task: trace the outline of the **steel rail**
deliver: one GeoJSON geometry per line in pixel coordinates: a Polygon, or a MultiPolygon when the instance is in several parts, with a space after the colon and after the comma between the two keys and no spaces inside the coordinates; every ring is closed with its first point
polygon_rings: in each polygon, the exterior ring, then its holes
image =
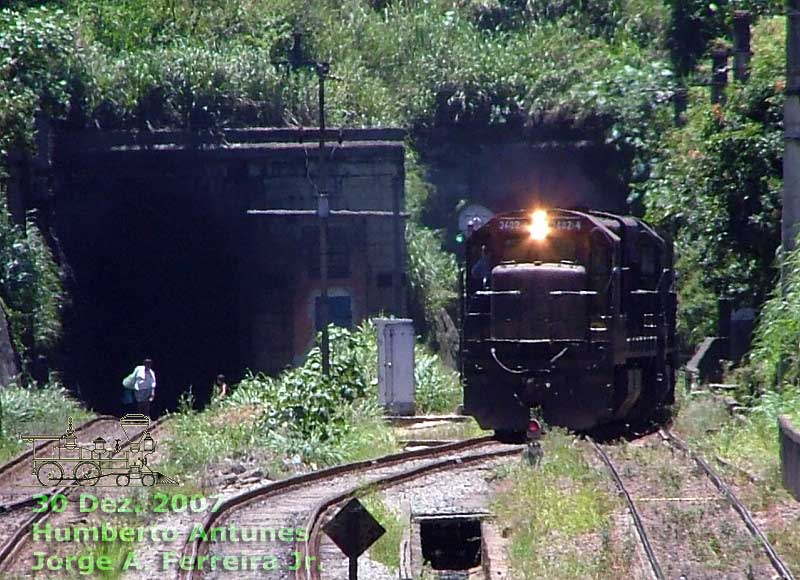
{"type": "MultiPolygon", "coordinates": [[[[321,537],[321,528],[320,523],[325,512],[333,506],[344,502],[368,490],[380,490],[446,469],[477,463],[501,457],[518,454],[523,450],[525,446],[517,445],[510,449],[493,450],[447,459],[387,476],[362,484],[355,486],[344,492],[331,496],[317,504],[306,521],[305,529],[308,533],[307,542],[295,542],[295,551],[300,554],[298,561],[305,562],[313,561],[319,564],[321,560],[319,552],[321,537]]],[[[300,566],[295,572],[295,580],[320,580],[319,566],[300,566]]]]}
{"type": "MultiPolygon", "coordinates": [[[[39,513],[35,513],[21,525],[17,529],[10,539],[0,548],[0,570],[5,570],[8,562],[11,557],[23,544],[25,539],[33,525],[44,520],[52,514],[52,510],[45,510],[39,513]]],[[[50,498],[57,494],[68,496],[77,489],[87,489],[87,487],[78,485],[71,484],[52,489],[47,493],[38,495],[45,495],[50,498]]],[[[169,416],[163,416],[150,424],[147,428],[140,431],[131,439],[136,437],[147,431],[151,431],[161,425],[169,416]]],[[[26,501],[30,505],[37,502],[33,498],[18,503],[23,505],[26,501]]],[[[130,439],[120,446],[120,450],[125,448],[131,443],[130,439]]]]}
{"type": "Polygon", "coordinates": [[[757,524],[748,510],[731,489],[705,460],[705,459],[690,449],[686,443],[668,429],[660,429],[659,433],[663,440],[682,451],[697,463],[716,487],[729,502],[741,518],[750,532],[760,543],[776,572],[785,580],[794,580],[794,576],[777,553],[772,545],[757,524]]]}
{"type": "Polygon", "coordinates": [[[653,574],[657,580],[666,580],[666,578],[651,545],[639,511],[635,505],[611,459],[598,443],[591,439],[589,439],[595,450],[610,472],[618,490],[623,497],[633,520],[640,540],[652,570],[653,574]]]}
{"type": "MultiPolygon", "coordinates": [[[[315,483],[328,478],[355,473],[373,468],[392,466],[406,461],[433,458],[443,454],[465,450],[495,442],[492,436],[482,436],[435,447],[419,449],[391,454],[371,459],[336,466],[279,480],[234,496],[221,503],[217,510],[208,514],[203,523],[204,530],[209,530],[222,516],[227,515],[253,502],[269,498],[311,483],[315,483]]],[[[199,554],[202,547],[208,547],[199,536],[197,539],[184,545],[181,556],[188,557],[193,561],[199,554]]],[[[193,580],[201,575],[201,571],[192,569],[179,571],[177,578],[184,580],[193,580]]]]}
{"type": "MultiPolygon", "coordinates": [[[[33,496],[25,499],[0,505],[0,513],[9,513],[27,507],[34,505],[37,501],[33,496]]],[[[18,455],[0,468],[0,478],[4,477],[9,471],[21,464],[24,460],[29,459],[33,456],[33,449],[18,455]]],[[[103,415],[86,422],[73,431],[77,435],[81,433],[103,421],[109,421],[117,423],[120,420],[110,415],[103,415]]],[[[56,492],[56,488],[52,488],[49,492],[36,495],[46,495],[51,496],[56,492]]],[[[46,444],[39,448],[39,452],[49,446],[57,444],[54,442],[46,444]]]]}

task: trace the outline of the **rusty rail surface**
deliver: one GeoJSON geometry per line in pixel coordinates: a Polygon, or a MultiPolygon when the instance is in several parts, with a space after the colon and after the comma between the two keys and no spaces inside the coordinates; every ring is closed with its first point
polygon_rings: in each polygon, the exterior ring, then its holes
{"type": "MultiPolygon", "coordinates": [[[[34,524],[43,521],[53,513],[52,510],[46,510],[39,513],[35,513],[21,525],[20,525],[12,536],[0,549],[0,570],[4,570],[12,557],[24,543],[26,537],[34,524]]],[[[87,489],[74,484],[70,484],[57,488],[52,488],[49,492],[38,495],[45,495],[49,498],[57,494],[61,494],[67,496],[77,489],[87,489]]],[[[162,424],[170,416],[164,416],[150,423],[148,428],[137,432],[133,438],[141,434],[146,430],[153,430],[162,424]]],[[[33,497],[29,500],[24,500],[15,504],[17,508],[34,503],[33,497]]],[[[130,439],[119,447],[124,450],[130,443],[130,439]]],[[[119,421],[115,416],[110,418],[114,420],[119,421]]]]}
{"type": "Polygon", "coordinates": [[[606,466],[610,473],[620,494],[624,499],[633,521],[642,546],[644,550],[654,576],[658,580],[667,580],[662,570],[651,544],[642,520],[641,514],[632,499],[611,459],[598,443],[591,439],[588,439],[599,456],[606,466]]]}
{"type": "Polygon", "coordinates": [[[784,416],[778,417],[780,449],[781,471],[784,486],[796,500],[800,501],[800,433],[793,426],[788,417],[784,416]]]}
{"type": "Polygon", "coordinates": [[[659,432],[663,439],[689,456],[705,472],[708,477],[739,515],[752,535],[760,544],[777,573],[785,580],[794,580],[794,576],[777,553],[765,535],[758,526],[749,511],[725,482],[702,457],[691,450],[685,442],[669,430],[662,428],[659,432]]]}
{"type": "MultiPolygon", "coordinates": [[[[378,458],[340,465],[279,480],[234,496],[221,503],[217,510],[208,514],[203,523],[204,530],[209,530],[222,517],[252,502],[278,495],[305,485],[329,478],[371,469],[390,466],[408,461],[436,457],[443,454],[479,447],[495,442],[491,435],[459,441],[449,444],[386,455],[378,458]]],[[[202,547],[207,547],[200,537],[196,541],[186,543],[182,551],[182,557],[197,558],[202,547]]],[[[190,569],[177,574],[179,579],[188,580],[201,576],[201,571],[190,569]]]]}
{"type": "MultiPolygon", "coordinates": [[[[439,471],[506,456],[518,454],[525,448],[520,445],[516,445],[509,449],[493,450],[458,457],[450,458],[371,481],[325,499],[314,508],[306,522],[305,528],[308,532],[307,542],[295,542],[295,549],[300,555],[300,561],[306,562],[311,561],[320,563],[321,525],[323,516],[328,509],[362,493],[367,490],[380,490],[439,471]]],[[[295,580],[321,580],[318,566],[300,566],[295,572],[295,580]]]]}

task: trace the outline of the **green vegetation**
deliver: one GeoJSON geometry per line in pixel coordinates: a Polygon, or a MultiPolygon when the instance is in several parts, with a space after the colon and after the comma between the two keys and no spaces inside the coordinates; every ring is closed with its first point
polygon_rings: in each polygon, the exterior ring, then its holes
{"type": "Polygon", "coordinates": [[[14,348],[21,357],[23,377],[27,377],[34,357],[46,353],[56,345],[61,333],[60,309],[63,301],[63,293],[58,269],[40,232],[32,221],[28,221],[24,229],[12,223],[7,213],[0,205],[0,304],[7,318],[14,348]]]}
{"type": "MultiPolygon", "coordinates": [[[[750,510],[774,513],[774,504],[783,503],[793,504],[794,500],[783,487],[780,465],[779,438],[777,419],[779,415],[788,415],[795,425],[800,425],[800,391],[796,388],[787,388],[783,392],[769,391],[754,399],[744,418],[733,418],[717,401],[701,396],[684,396],[681,402],[681,411],[675,426],[691,446],[713,463],[727,481],[738,485],[737,493],[750,510]]],[[[796,519],[766,518],[764,531],[791,569],[800,565],[800,523],[796,519]]]]}
{"type": "Polygon", "coordinates": [[[781,391],[789,385],[795,390],[800,388],[800,357],[797,346],[800,341],[800,285],[800,251],[796,250],[786,257],[784,289],[783,293],[779,284],[762,309],[754,336],[752,351],[749,355],[750,364],[742,376],[752,389],[769,389],[776,388],[781,391]],[[783,375],[779,382],[779,371],[783,375]]]}
{"type": "MultiPolygon", "coordinates": [[[[225,457],[234,458],[249,454],[258,449],[269,449],[274,457],[293,457],[316,465],[358,460],[392,452],[397,448],[391,430],[383,423],[377,402],[376,373],[377,349],[375,327],[368,321],[353,331],[331,326],[331,374],[327,378],[322,374],[320,350],[314,347],[303,365],[273,378],[260,374],[247,376],[226,399],[216,401],[204,411],[193,411],[187,403],[171,422],[172,437],[169,442],[172,472],[186,474],[201,470],[209,463],[225,457]]],[[[416,375],[422,412],[451,411],[460,399],[460,388],[456,374],[446,368],[422,345],[418,345],[416,375]]]]}
{"type": "Polygon", "coordinates": [[[706,89],[692,90],[686,125],[664,133],[659,161],[655,163],[651,179],[641,188],[649,219],[661,225],[674,237],[679,277],[679,329],[685,344],[695,344],[715,328],[717,295],[734,298],[735,307],[745,306],[758,307],[766,297],[775,277],[775,249],[780,242],[780,204],[782,141],[780,122],[781,116],[784,57],[784,18],[762,19],[753,29],[753,67],[750,81],[745,85],[733,84],[728,93],[728,103],[723,107],[709,103],[706,89]]]}
{"type": "MultiPolygon", "coordinates": [[[[281,0],[277,2],[138,0],[65,0],[57,2],[14,2],[0,14],[0,172],[11,149],[33,150],[33,120],[37,111],[75,127],[154,129],[170,127],[212,132],[225,127],[252,125],[313,125],[317,122],[315,74],[272,62],[292,58],[293,32],[302,33],[301,59],[330,59],[337,80],[328,84],[329,122],[341,126],[398,125],[412,129],[412,147],[432,126],[486,127],[490,125],[520,126],[526,120],[542,121],[555,130],[612,143],[630,163],[629,179],[636,181],[646,177],[650,153],[660,128],[669,124],[665,106],[673,85],[664,47],[666,10],[660,3],[647,0],[555,3],[410,1],[389,3],[281,0]]],[[[415,218],[408,227],[410,275],[419,322],[428,322],[455,297],[456,270],[452,257],[442,252],[439,238],[420,223],[429,193],[422,180],[422,172],[412,160],[408,167],[409,205],[415,218]]]]}
{"type": "Polygon", "coordinates": [[[399,517],[384,504],[377,493],[372,492],[358,498],[366,508],[384,528],[386,532],[374,545],[369,548],[369,558],[381,563],[392,569],[398,569],[400,564],[400,548],[404,527],[399,517]]]}
{"type": "Polygon", "coordinates": [[[2,431],[0,435],[0,464],[26,449],[26,444],[17,438],[17,433],[50,433],[61,428],[66,429],[68,417],[72,417],[75,427],[91,418],[93,414],[83,408],[59,384],[49,384],[41,387],[29,388],[11,385],[0,390],[0,406],[2,410],[2,431]]]}
{"type": "Polygon", "coordinates": [[[627,577],[627,563],[620,560],[619,547],[612,543],[613,513],[619,506],[606,487],[603,473],[594,469],[587,464],[573,436],[561,430],[551,430],[543,443],[544,453],[540,464],[535,469],[523,464],[511,468],[507,474],[508,486],[501,486],[495,507],[499,525],[511,529],[509,553],[511,567],[520,578],[594,578],[627,577]],[[583,548],[588,541],[595,546],[594,540],[600,540],[601,549],[588,551],[583,548]]]}

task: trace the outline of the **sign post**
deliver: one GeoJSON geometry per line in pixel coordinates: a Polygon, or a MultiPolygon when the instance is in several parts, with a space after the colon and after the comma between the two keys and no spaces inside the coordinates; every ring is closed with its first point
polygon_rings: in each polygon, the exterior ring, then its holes
{"type": "Polygon", "coordinates": [[[385,533],[384,529],[357,499],[353,498],[328,522],[323,526],[323,530],[349,559],[349,569],[348,580],[358,580],[358,557],[385,533]]]}

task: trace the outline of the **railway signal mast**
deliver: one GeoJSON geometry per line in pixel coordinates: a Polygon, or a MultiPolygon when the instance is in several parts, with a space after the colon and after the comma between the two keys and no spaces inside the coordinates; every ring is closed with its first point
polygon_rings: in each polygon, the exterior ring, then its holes
{"type": "MultiPolygon", "coordinates": [[[[787,0],[786,8],[787,16],[787,42],[786,49],[787,59],[784,115],[785,149],[783,168],[784,184],[782,210],[782,244],[784,269],[787,254],[795,248],[800,218],[800,0],[787,0]]],[[[785,271],[784,276],[783,289],[785,293],[785,271]]]]}
{"type": "MultiPolygon", "coordinates": [[[[312,67],[318,78],[319,134],[317,172],[317,210],[289,210],[285,209],[265,210],[248,210],[247,214],[280,217],[307,217],[313,215],[318,216],[319,232],[320,289],[319,318],[321,329],[321,342],[320,346],[323,375],[330,375],[329,315],[328,244],[328,221],[330,217],[353,217],[394,218],[394,255],[395,265],[393,273],[394,299],[396,312],[400,313],[402,299],[400,288],[402,257],[402,228],[399,221],[409,215],[400,211],[399,199],[395,195],[393,211],[373,211],[331,210],[328,191],[326,153],[325,81],[329,78],[336,79],[330,72],[330,63],[326,61],[302,61],[301,34],[294,33],[294,42],[289,60],[273,61],[273,64],[288,65],[293,69],[303,65],[312,67]]],[[[343,138],[340,130],[339,144],[343,138]]]]}
{"type": "Polygon", "coordinates": [[[327,189],[327,176],[325,160],[325,80],[330,71],[330,65],[326,62],[313,63],[319,80],[318,97],[319,116],[318,199],[317,213],[319,220],[320,258],[320,319],[322,328],[321,346],[322,369],[325,376],[330,375],[330,356],[328,326],[328,265],[327,261],[328,251],[328,220],[330,213],[330,207],[327,189]]]}

